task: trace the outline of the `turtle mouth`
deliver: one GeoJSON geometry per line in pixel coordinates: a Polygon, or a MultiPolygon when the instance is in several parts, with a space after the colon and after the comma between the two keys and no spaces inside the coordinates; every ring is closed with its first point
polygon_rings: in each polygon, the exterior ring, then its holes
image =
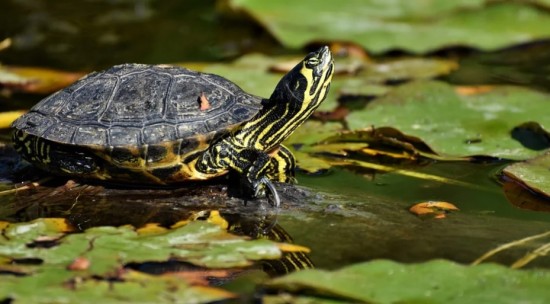
{"type": "Polygon", "coordinates": [[[328,46],[324,46],[315,52],[315,57],[319,59],[319,64],[314,68],[313,73],[314,77],[319,77],[327,73],[327,69],[329,74],[333,68],[333,58],[328,46]]]}

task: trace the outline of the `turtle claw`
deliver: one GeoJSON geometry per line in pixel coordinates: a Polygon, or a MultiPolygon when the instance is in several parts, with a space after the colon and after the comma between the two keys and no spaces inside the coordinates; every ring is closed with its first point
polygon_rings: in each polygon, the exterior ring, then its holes
{"type": "Polygon", "coordinates": [[[267,190],[265,194],[269,203],[273,206],[277,208],[281,207],[280,206],[280,198],[277,191],[274,186],[272,182],[267,177],[263,177],[260,181],[262,183],[266,186],[267,190]]]}
{"type": "Polygon", "coordinates": [[[279,208],[280,206],[280,198],[278,193],[272,181],[268,178],[264,176],[258,180],[252,181],[248,178],[243,181],[245,186],[242,190],[244,195],[249,197],[256,198],[266,197],[269,203],[274,207],[279,208]]]}

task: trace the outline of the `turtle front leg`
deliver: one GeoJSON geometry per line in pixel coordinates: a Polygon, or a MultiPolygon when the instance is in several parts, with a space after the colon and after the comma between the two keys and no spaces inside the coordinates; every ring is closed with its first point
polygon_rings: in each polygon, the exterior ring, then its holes
{"type": "Polygon", "coordinates": [[[257,150],[248,150],[242,151],[239,159],[244,160],[249,160],[248,162],[244,161],[238,170],[242,175],[242,183],[245,193],[255,197],[265,196],[265,188],[270,180],[274,181],[292,183],[296,181],[294,177],[295,160],[291,152],[285,147],[281,145],[270,153],[257,150]]]}
{"type": "Polygon", "coordinates": [[[269,153],[254,149],[246,149],[238,150],[234,148],[234,145],[229,145],[222,141],[218,144],[212,146],[199,156],[196,165],[196,169],[200,172],[211,174],[216,174],[228,170],[238,173],[240,177],[240,186],[242,194],[249,197],[263,197],[266,193],[266,187],[275,197],[274,188],[270,180],[282,182],[294,182],[294,171],[295,163],[294,158],[289,150],[285,146],[280,146],[269,153]]]}
{"type": "Polygon", "coordinates": [[[295,159],[293,155],[289,150],[289,149],[282,145],[280,145],[277,149],[270,153],[269,152],[270,160],[268,166],[266,170],[266,176],[271,180],[288,183],[296,183],[295,174],[295,159]]]}

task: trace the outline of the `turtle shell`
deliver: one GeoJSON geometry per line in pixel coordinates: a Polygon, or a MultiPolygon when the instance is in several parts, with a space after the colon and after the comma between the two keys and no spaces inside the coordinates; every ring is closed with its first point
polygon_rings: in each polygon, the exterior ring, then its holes
{"type": "Polygon", "coordinates": [[[235,84],[218,75],[202,73],[178,67],[162,65],[122,64],[103,71],[90,74],[64,89],[42,100],[27,113],[14,122],[13,127],[34,136],[56,143],[92,147],[97,150],[103,147],[135,147],[179,140],[209,134],[217,134],[230,130],[235,126],[253,117],[261,107],[261,98],[246,93],[235,84]]]}

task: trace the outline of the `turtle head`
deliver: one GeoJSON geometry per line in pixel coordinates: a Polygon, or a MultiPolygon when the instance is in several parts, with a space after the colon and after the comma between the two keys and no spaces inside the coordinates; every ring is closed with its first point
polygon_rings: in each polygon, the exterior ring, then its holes
{"type": "Polygon", "coordinates": [[[271,102],[280,103],[289,103],[292,107],[296,106],[307,113],[311,114],[324,99],[328,92],[334,69],[333,57],[328,47],[324,46],[316,51],[309,54],[280,80],[270,99],[271,102]]]}

